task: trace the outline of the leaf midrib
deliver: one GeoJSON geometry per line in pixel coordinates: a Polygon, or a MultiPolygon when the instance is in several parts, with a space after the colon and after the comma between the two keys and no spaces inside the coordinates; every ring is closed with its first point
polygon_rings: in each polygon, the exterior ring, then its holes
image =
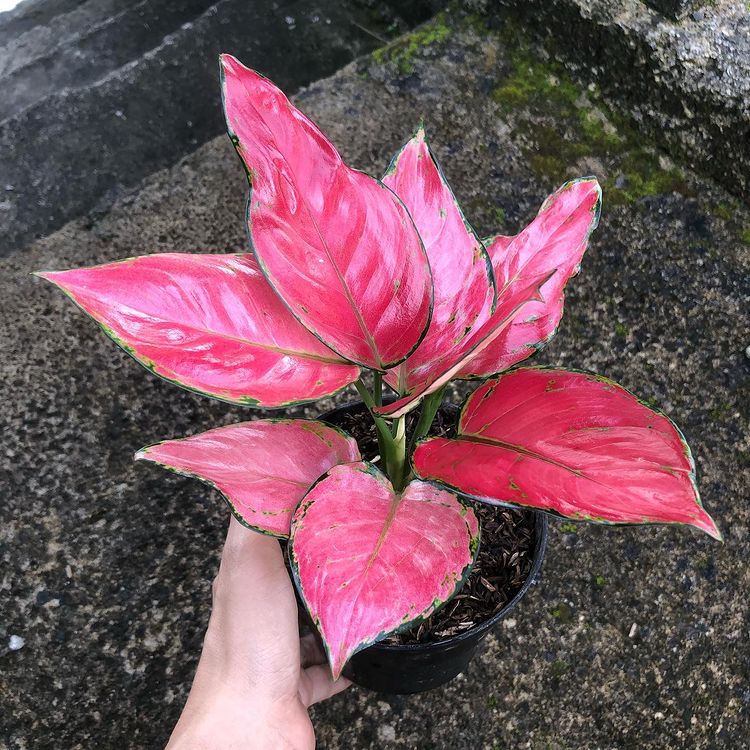
{"type": "Polygon", "coordinates": [[[531,450],[515,444],[492,438],[488,438],[470,433],[462,433],[453,439],[460,442],[476,443],[498,447],[556,466],[577,476],[592,479],[581,470],[531,450]]]}
{"type": "MultiPolygon", "coordinates": [[[[120,309],[128,310],[135,315],[147,315],[152,319],[166,324],[177,325],[183,328],[198,332],[202,334],[237,342],[253,347],[283,355],[313,360],[326,364],[350,366],[356,366],[351,363],[339,358],[329,358],[307,352],[270,345],[226,333],[213,330],[198,325],[171,320],[157,315],[138,310],[128,305],[121,305],[120,309]]],[[[103,317],[93,316],[104,325],[111,326],[103,317]]],[[[136,342],[132,347],[137,351],[138,344],[143,342],[136,342]]],[[[132,335],[128,332],[128,339],[132,335]]]]}
{"type": "MultiPolygon", "coordinates": [[[[301,198],[311,219],[314,228],[329,261],[332,266],[349,302],[358,324],[374,359],[383,370],[385,366],[381,358],[374,340],[366,325],[360,309],[355,302],[348,284],[338,266],[334,261],[328,246],[322,234],[306,196],[302,193],[301,198]]],[[[295,180],[295,185],[299,185],[299,181],[292,165],[283,151],[277,147],[277,151],[290,170],[295,180]]],[[[275,143],[274,133],[265,118],[262,110],[251,104],[259,116],[264,126],[271,136],[275,143]]],[[[243,80],[241,84],[248,96],[248,102],[253,100],[243,80]]],[[[342,160],[343,167],[348,168],[342,160]]]]}

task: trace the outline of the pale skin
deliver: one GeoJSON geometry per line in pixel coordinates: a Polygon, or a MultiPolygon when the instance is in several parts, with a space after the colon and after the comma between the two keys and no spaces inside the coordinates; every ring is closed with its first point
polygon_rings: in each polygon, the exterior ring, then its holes
{"type": "Polygon", "coordinates": [[[300,638],[295,594],[277,540],[250,531],[231,518],[219,571],[213,585],[213,606],[200,660],[189,697],[167,746],[168,750],[309,750],[315,747],[315,735],[307,710],[312,704],[326,699],[346,688],[349,682],[342,678],[334,682],[327,665],[311,634],[300,638]]]}

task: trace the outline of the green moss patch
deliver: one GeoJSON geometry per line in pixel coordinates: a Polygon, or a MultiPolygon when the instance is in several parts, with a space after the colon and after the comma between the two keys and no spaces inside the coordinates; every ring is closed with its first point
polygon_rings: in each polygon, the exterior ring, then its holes
{"type": "Polygon", "coordinates": [[[604,188],[605,200],[609,203],[628,204],[647,196],[671,192],[687,194],[689,190],[683,172],[655,150],[643,144],[641,135],[623,118],[608,108],[595,86],[583,87],[572,79],[562,66],[552,61],[543,61],[524,41],[517,29],[508,29],[500,35],[508,65],[491,95],[518,135],[519,142],[535,172],[556,184],[562,183],[575,173],[596,172],[604,188]]]}
{"type": "Polygon", "coordinates": [[[446,22],[446,17],[444,13],[440,13],[432,20],[392,43],[375,51],[372,58],[379,64],[389,62],[394,64],[401,75],[409,75],[414,72],[413,60],[416,56],[424,54],[426,50],[439,46],[449,35],[451,31],[446,22]]]}
{"type": "Polygon", "coordinates": [[[574,614],[572,608],[564,602],[559,604],[550,610],[550,614],[561,623],[568,624],[574,621],[574,614]]]}
{"type": "Polygon", "coordinates": [[[570,665],[566,661],[558,659],[553,662],[550,666],[550,674],[555,678],[559,678],[566,674],[570,669],[570,665]]]}

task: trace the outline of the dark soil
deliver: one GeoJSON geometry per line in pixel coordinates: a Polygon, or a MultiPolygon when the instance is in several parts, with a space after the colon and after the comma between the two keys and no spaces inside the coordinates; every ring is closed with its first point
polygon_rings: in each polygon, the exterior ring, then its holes
{"type": "MultiPolygon", "coordinates": [[[[467,580],[458,593],[430,617],[410,629],[387,638],[385,643],[408,644],[435,642],[463,632],[493,616],[509,602],[527,579],[531,568],[535,541],[535,517],[532,512],[496,507],[480,503],[471,503],[481,522],[480,548],[477,559],[467,580]]],[[[325,420],[348,432],[357,440],[362,456],[371,461],[378,456],[377,436],[372,419],[366,411],[338,413],[335,418],[325,420]]],[[[454,405],[444,405],[438,412],[429,434],[433,436],[449,435],[454,427],[458,410],[454,405]]],[[[408,435],[417,420],[417,414],[411,413],[407,420],[408,435]]]]}

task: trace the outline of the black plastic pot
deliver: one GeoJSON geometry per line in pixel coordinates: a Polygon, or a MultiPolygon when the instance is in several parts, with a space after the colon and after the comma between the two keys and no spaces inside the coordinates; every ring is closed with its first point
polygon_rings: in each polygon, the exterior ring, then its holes
{"type": "MultiPolygon", "coordinates": [[[[497,613],[487,620],[458,635],[434,643],[399,645],[378,643],[354,655],[344,669],[344,675],[359,686],[381,692],[396,694],[408,694],[433,689],[449,681],[466,669],[481,643],[494,626],[514,608],[526,593],[537,576],[540,569],[547,541],[548,522],[545,514],[526,511],[534,514],[536,538],[531,570],[528,577],[516,595],[497,613]]],[[[355,402],[321,415],[320,419],[337,427],[343,415],[359,412],[366,408],[361,402],[355,402]]],[[[444,407],[457,411],[455,406],[444,407]]]]}

